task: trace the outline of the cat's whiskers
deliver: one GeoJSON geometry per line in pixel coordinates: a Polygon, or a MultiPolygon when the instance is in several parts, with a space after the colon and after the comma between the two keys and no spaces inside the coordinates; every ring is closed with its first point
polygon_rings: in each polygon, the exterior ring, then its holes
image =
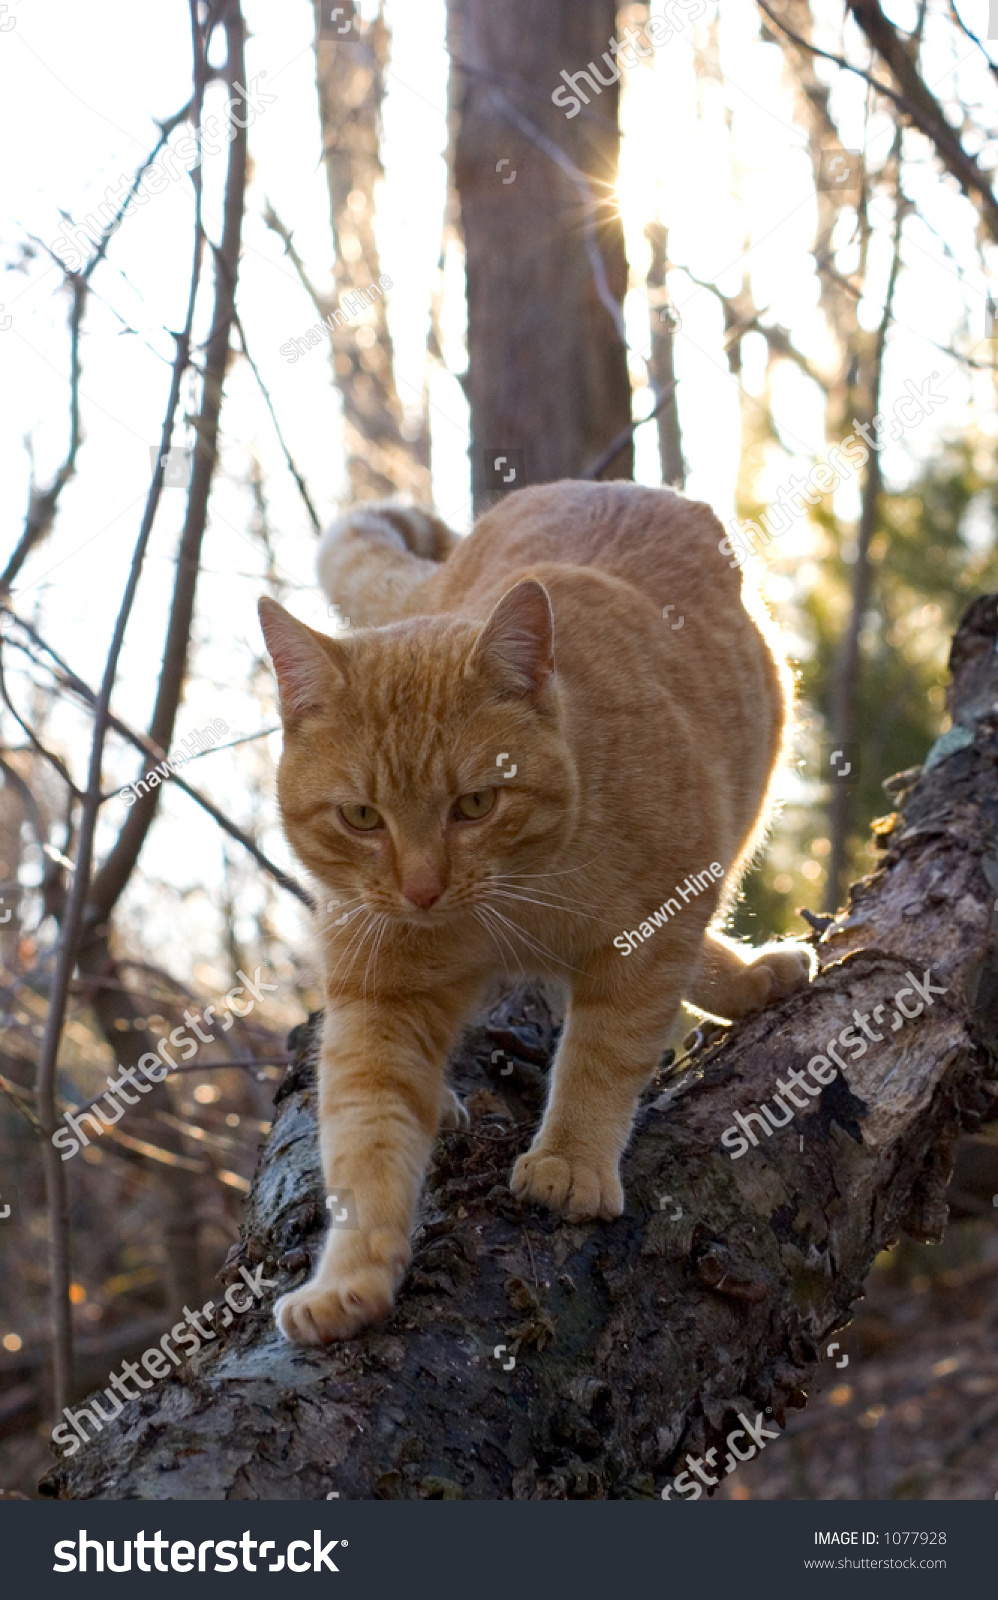
{"type": "Polygon", "coordinates": [[[559,961],[558,957],[540,947],[520,928],[495,907],[491,906],[489,910],[491,915],[499,921],[504,927],[509,929],[513,936],[520,939],[533,959],[525,960],[522,956],[518,957],[521,970],[525,972],[542,970],[545,974],[559,981],[563,975],[554,971],[550,964],[550,960],[559,961]]]}
{"type": "Polygon", "coordinates": [[[364,1011],[364,1030],[366,1039],[367,1007],[367,986],[369,973],[372,977],[372,998],[376,996],[377,990],[377,962],[384,935],[390,920],[386,913],[375,913],[377,921],[377,926],[363,981],[362,992],[364,1011]]]}
{"type": "Polygon", "coordinates": [[[570,915],[601,923],[607,926],[615,926],[606,919],[572,906],[544,901],[533,897],[520,895],[510,891],[495,891],[496,898],[511,901],[534,905],[555,916],[563,916],[570,915]]]}
{"type": "Polygon", "coordinates": [[[366,1012],[367,986],[371,971],[372,961],[376,953],[384,927],[384,913],[373,912],[373,934],[364,973],[361,990],[366,1012]]]}
{"type": "MultiPolygon", "coordinates": [[[[322,954],[326,955],[334,948],[336,940],[336,935],[330,935],[321,945],[322,954]]],[[[342,933],[342,930],[337,931],[342,933]]]]}
{"type": "Polygon", "coordinates": [[[333,895],[326,904],[325,911],[321,914],[326,915],[331,914],[334,909],[342,909],[354,905],[363,900],[363,895],[357,894],[342,901],[333,895]]]}
{"type": "Polygon", "coordinates": [[[498,952],[507,976],[512,977],[506,959],[506,952],[512,955],[515,970],[522,975],[525,966],[502,929],[494,926],[488,921],[488,913],[494,909],[486,904],[473,908],[473,914],[489,935],[498,952]]]}
{"type": "Polygon", "coordinates": [[[503,887],[493,889],[492,892],[499,897],[534,904],[544,909],[557,913],[566,913],[603,923],[607,926],[617,926],[608,919],[593,912],[580,909],[578,905],[567,900],[547,900],[511,889],[503,887]]]}
{"type": "Polygon", "coordinates": [[[505,877],[534,878],[561,876],[584,870],[602,857],[610,849],[609,845],[587,861],[568,868],[546,873],[522,874],[507,874],[499,875],[505,877]]]}
{"type": "MultiPolygon", "coordinates": [[[[347,927],[365,907],[362,896],[355,896],[354,900],[361,903],[353,905],[353,909],[349,910],[332,924],[327,924],[320,929],[323,940],[322,949],[328,949],[338,935],[338,929],[347,927]]],[[[351,902],[344,902],[345,905],[351,902]]]]}
{"type": "Polygon", "coordinates": [[[363,907],[367,914],[365,923],[353,933],[349,944],[341,954],[332,971],[326,976],[327,992],[331,989],[332,983],[344,961],[349,958],[349,965],[335,993],[335,998],[339,998],[348,979],[352,976],[354,968],[377,916],[376,912],[367,907],[363,907]]]}
{"type": "Polygon", "coordinates": [[[513,934],[521,939],[535,955],[548,957],[569,970],[584,975],[580,969],[576,968],[570,963],[565,961],[514,922],[495,906],[490,904],[488,908],[495,917],[499,918],[502,923],[510,929],[513,934]]]}

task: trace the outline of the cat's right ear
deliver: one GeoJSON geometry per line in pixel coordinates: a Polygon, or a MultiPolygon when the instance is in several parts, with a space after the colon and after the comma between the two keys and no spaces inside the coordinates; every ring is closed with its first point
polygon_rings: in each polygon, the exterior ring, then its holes
{"type": "Polygon", "coordinates": [[[286,725],[291,725],[308,711],[327,709],[336,690],[342,687],[343,680],[332,660],[327,647],[331,642],[295,618],[270,597],[262,597],[258,603],[258,611],[265,641],[273,663],[278,682],[282,717],[286,725]]]}
{"type": "Polygon", "coordinates": [[[528,578],[520,581],[505,593],[495,606],[484,626],[469,659],[466,671],[484,672],[507,691],[537,699],[548,686],[554,676],[554,619],[550,599],[543,585],[535,579],[528,578]]]}

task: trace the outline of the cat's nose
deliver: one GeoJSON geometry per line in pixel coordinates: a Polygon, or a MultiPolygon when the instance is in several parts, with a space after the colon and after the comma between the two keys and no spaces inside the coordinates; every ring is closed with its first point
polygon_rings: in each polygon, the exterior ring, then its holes
{"type": "Polygon", "coordinates": [[[430,909],[440,897],[443,891],[443,886],[435,883],[418,883],[414,884],[403,884],[402,893],[404,898],[423,909],[430,909]]]}

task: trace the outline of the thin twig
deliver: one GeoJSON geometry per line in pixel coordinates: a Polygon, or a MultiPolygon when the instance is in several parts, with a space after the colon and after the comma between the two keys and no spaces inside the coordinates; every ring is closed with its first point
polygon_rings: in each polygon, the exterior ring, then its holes
{"type": "MultiPolygon", "coordinates": [[[[83,270],[84,279],[89,280],[106,253],[109,240],[117,230],[140,185],[145,173],[165,146],[175,128],[190,119],[197,102],[196,94],[180,110],[160,124],[161,133],[156,143],[136,170],[131,183],[112,221],[103,232],[94,256],[83,270]]],[[[200,138],[198,134],[199,152],[200,148],[200,138]]]]}
{"type": "MultiPolygon", "coordinates": [[[[253,1070],[259,1067],[274,1066],[287,1066],[295,1059],[292,1055],[285,1053],[280,1055],[238,1058],[226,1061],[215,1061],[178,1066],[169,1070],[163,1081],[167,1082],[173,1077],[178,1075],[228,1069],[253,1070]]],[[[66,1108],[67,1112],[75,1117],[93,1109],[112,1090],[103,1090],[89,1101],[82,1104],[66,1108]]]]}
{"type": "Polygon", "coordinates": [[[972,31],[960,15],[954,0],[950,0],[949,8],[952,16],[960,30],[979,48],[990,73],[998,79],[998,67],[988,54],[984,44],[977,34],[972,31]]]}
{"type": "Polygon", "coordinates": [[[93,273],[105,256],[110,239],[117,230],[147,170],[167,142],[174,129],[190,116],[192,101],[161,125],[161,136],[137,170],[130,186],[111,222],[103,232],[95,254],[82,272],[71,272],[49,246],[45,246],[47,253],[59,266],[72,293],[70,320],[70,438],[67,454],[48,489],[38,494],[33,485],[29,492],[29,507],[23,532],[0,578],[0,595],[7,594],[29,555],[51,529],[62,490],[75,473],[75,464],[82,438],[79,398],[81,372],[80,341],[82,321],[93,273]]]}
{"type": "Polygon", "coordinates": [[[675,393],[677,383],[673,382],[660,391],[653,391],[655,402],[652,409],[645,417],[634,419],[626,425],[603,451],[579,476],[583,480],[596,480],[606,468],[627,444],[638,427],[654,419],[675,393]]]}
{"type": "Polygon", "coordinates": [[[76,460],[82,438],[79,398],[81,373],[80,341],[82,320],[88,293],[87,283],[81,276],[66,273],[72,292],[72,303],[69,322],[70,330],[70,437],[66,455],[48,489],[39,493],[31,482],[28,509],[22,534],[0,578],[0,596],[9,593],[11,585],[35,546],[45,538],[52,526],[62,490],[75,473],[76,460]]]}
{"type": "MultiPolygon", "coordinates": [[[[14,704],[8,691],[3,663],[2,647],[3,639],[0,634],[0,696],[15,720],[24,732],[34,750],[39,754],[55,769],[74,797],[82,800],[82,792],[74,782],[62,758],[48,748],[36,733],[33,728],[20,714],[14,704]]],[[[7,609],[0,600],[0,610],[7,609]]]]}
{"type": "Polygon", "coordinates": [[[290,452],[279,424],[270,394],[250,353],[244,330],[237,311],[233,311],[233,319],[239,335],[243,352],[263,397],[269,413],[288,468],[293,476],[316,533],[322,532],[322,525],[300,471],[290,452]]]}
{"type": "MultiPolygon", "coordinates": [[[[172,770],[167,773],[167,778],[196,802],[273,877],[277,883],[311,909],[315,907],[314,899],[290,874],[269,859],[255,841],[204,794],[172,770]]],[[[72,691],[92,708],[96,701],[95,693],[44,639],[32,625],[0,600],[0,612],[6,612],[52,659],[61,672],[63,686],[72,691]]],[[[119,717],[111,713],[109,726],[157,764],[169,758],[168,754],[154,740],[132,728],[119,717]]],[[[254,739],[263,735],[248,736],[254,739]]]]}

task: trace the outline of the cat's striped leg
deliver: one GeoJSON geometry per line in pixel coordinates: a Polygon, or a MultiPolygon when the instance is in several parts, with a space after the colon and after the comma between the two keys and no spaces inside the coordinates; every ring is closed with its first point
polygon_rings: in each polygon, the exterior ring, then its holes
{"type": "Polygon", "coordinates": [[[552,1070],[552,1085],[545,1115],[529,1151],[516,1162],[511,1181],[512,1192],[578,1219],[598,1216],[609,1219],[623,1212],[624,1197],[619,1175],[620,1160],[629,1138],[638,1097],[656,1067],[679,1006],[680,988],[669,972],[656,972],[644,995],[632,992],[616,1001],[607,1001],[607,987],[575,982],[562,1037],[552,1070]]]}
{"type": "Polygon", "coordinates": [[[411,1255],[408,1236],[432,1144],[451,1092],[444,1085],[445,1058],[463,1015],[459,1004],[408,995],[404,1007],[379,998],[341,1002],[327,1009],[319,1071],[319,1134],[330,1227],[322,1255],[311,1281],[277,1300],[275,1321],[286,1337],[300,1344],[322,1344],[349,1337],[388,1314],[411,1255]]]}

